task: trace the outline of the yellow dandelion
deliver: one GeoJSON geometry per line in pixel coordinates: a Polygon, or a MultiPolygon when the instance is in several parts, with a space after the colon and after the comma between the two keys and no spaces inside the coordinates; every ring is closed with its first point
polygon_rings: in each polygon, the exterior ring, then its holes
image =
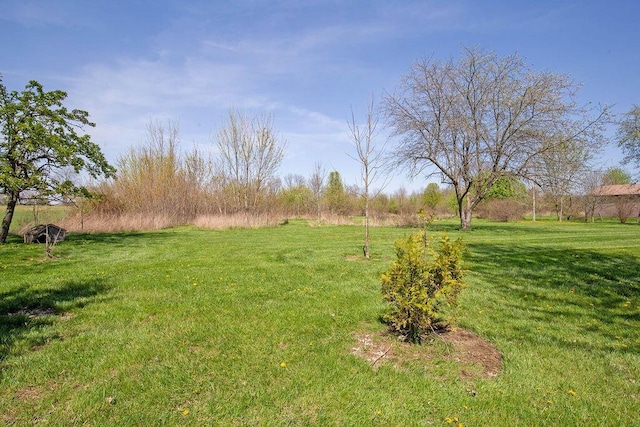
{"type": "Polygon", "coordinates": [[[568,392],[569,395],[574,396],[577,394],[574,390],[570,389],[568,392]]]}
{"type": "Polygon", "coordinates": [[[286,368],[286,363],[285,362],[281,362],[280,365],[280,367],[284,368],[285,366],[286,368]]]}
{"type": "Polygon", "coordinates": [[[450,424],[454,421],[450,418],[448,416],[445,420],[445,422],[448,424],[450,424]]]}
{"type": "Polygon", "coordinates": [[[189,415],[190,412],[189,409],[185,409],[182,413],[184,417],[185,416],[189,415]]]}

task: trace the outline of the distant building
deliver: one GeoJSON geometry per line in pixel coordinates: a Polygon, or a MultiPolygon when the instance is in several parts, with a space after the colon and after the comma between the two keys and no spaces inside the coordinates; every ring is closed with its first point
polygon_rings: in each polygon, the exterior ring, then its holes
{"type": "Polygon", "coordinates": [[[601,217],[616,217],[625,216],[629,218],[640,218],[640,184],[626,184],[622,185],[612,185],[600,186],[593,191],[591,195],[601,198],[595,210],[594,215],[601,217]]]}
{"type": "Polygon", "coordinates": [[[609,185],[601,186],[594,190],[593,194],[597,196],[626,197],[636,198],[640,197],[640,184],[625,184],[623,185],[609,185]]]}

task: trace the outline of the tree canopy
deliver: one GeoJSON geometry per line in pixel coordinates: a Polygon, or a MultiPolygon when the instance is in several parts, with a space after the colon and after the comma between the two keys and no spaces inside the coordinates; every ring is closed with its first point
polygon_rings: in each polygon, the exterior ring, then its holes
{"type": "Polygon", "coordinates": [[[602,177],[602,185],[623,185],[632,183],[632,179],[631,175],[620,167],[612,167],[607,169],[604,173],[602,177]]]}
{"type": "Polygon", "coordinates": [[[71,168],[76,174],[83,170],[94,178],[112,176],[116,171],[106,160],[98,145],[92,142],[90,136],[82,132],[85,126],[91,127],[95,126],[89,119],[89,115],[86,111],[66,108],[63,103],[67,96],[65,92],[58,90],[45,92],[41,84],[36,81],[30,81],[22,92],[8,91],[0,78],[0,192],[4,193],[7,200],[7,206],[0,232],[0,243],[6,242],[15,207],[24,191],[33,191],[42,196],[65,195],[87,191],[70,180],[65,170],[71,168]]]}
{"type": "Polygon", "coordinates": [[[635,105],[630,111],[625,114],[623,119],[619,123],[617,134],[617,141],[619,146],[623,151],[625,163],[632,163],[638,168],[640,168],[640,106],[635,105]]]}
{"type": "Polygon", "coordinates": [[[429,58],[416,62],[403,78],[397,91],[384,97],[384,110],[389,124],[395,135],[401,138],[394,155],[398,165],[408,167],[410,174],[414,176],[424,173],[428,175],[438,174],[444,183],[451,185],[455,191],[462,230],[470,229],[473,210],[487,195],[496,181],[504,176],[530,177],[535,159],[559,143],[584,137],[588,132],[595,131],[606,115],[606,108],[592,119],[587,111],[576,104],[574,97],[577,87],[568,76],[546,72],[535,72],[516,54],[504,57],[478,49],[465,49],[458,62],[452,58],[445,62],[429,58]]]}

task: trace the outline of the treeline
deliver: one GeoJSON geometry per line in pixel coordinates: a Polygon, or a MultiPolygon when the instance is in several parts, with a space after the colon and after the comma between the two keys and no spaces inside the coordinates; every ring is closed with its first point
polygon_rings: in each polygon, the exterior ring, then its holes
{"type": "MultiPolygon", "coordinates": [[[[210,151],[203,152],[201,148],[184,149],[181,145],[178,126],[173,122],[163,123],[153,122],[148,125],[146,140],[139,146],[131,148],[118,159],[116,177],[91,187],[92,197],[75,198],[76,211],[64,223],[69,230],[109,231],[162,228],[188,224],[212,228],[274,225],[290,218],[306,218],[318,222],[343,223],[352,222],[352,217],[364,215],[366,200],[368,204],[367,215],[373,225],[418,225],[426,216],[451,217],[458,215],[458,202],[454,189],[430,182],[422,192],[408,192],[402,188],[391,193],[373,192],[365,201],[365,194],[357,186],[345,185],[339,171],[330,171],[317,162],[308,176],[290,174],[280,178],[278,171],[286,145],[274,129],[272,117],[265,115],[249,118],[242,112],[231,109],[227,121],[216,135],[210,151]]],[[[556,215],[558,220],[581,217],[588,219],[598,201],[589,196],[589,189],[571,194],[546,192],[525,185],[521,179],[508,175],[496,181],[476,210],[479,217],[502,221],[521,219],[527,215],[556,215]]],[[[615,169],[598,180],[598,184],[607,183],[607,176],[621,172],[615,169]]]]}
{"type": "MultiPolygon", "coordinates": [[[[357,186],[345,185],[339,172],[327,170],[322,164],[316,163],[309,176],[291,174],[281,177],[277,174],[286,144],[274,130],[272,118],[266,115],[250,118],[241,112],[232,109],[226,123],[217,134],[210,153],[196,147],[185,149],[181,146],[179,130],[176,124],[152,122],[148,125],[146,141],[139,146],[131,148],[118,159],[116,177],[91,187],[92,198],[75,198],[76,213],[66,220],[69,229],[100,230],[152,229],[188,224],[213,227],[273,225],[289,218],[302,217],[321,222],[344,222],[346,217],[362,215],[364,207],[363,194],[357,186]]],[[[417,213],[426,211],[437,216],[455,215],[455,199],[450,191],[442,190],[435,184],[430,184],[424,192],[408,192],[402,189],[390,194],[379,192],[369,197],[369,216],[376,223],[409,225],[415,223],[417,213]]]]}

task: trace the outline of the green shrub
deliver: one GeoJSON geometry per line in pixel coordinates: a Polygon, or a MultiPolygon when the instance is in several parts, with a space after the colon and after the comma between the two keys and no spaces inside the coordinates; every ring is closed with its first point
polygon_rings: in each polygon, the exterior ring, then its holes
{"type": "Polygon", "coordinates": [[[451,242],[447,236],[442,236],[438,245],[434,248],[427,239],[426,233],[422,232],[395,243],[397,259],[381,277],[383,298],[390,305],[382,317],[391,330],[410,342],[419,343],[426,334],[443,326],[442,306],[454,304],[463,285],[462,252],[463,247],[461,239],[451,242]]]}

